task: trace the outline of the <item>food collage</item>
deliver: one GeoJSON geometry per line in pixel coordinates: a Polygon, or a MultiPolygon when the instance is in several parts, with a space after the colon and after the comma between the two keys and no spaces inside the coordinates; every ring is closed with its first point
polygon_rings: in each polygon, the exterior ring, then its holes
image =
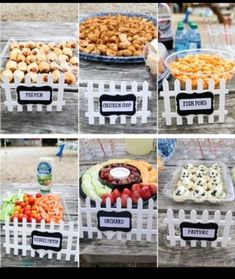
{"type": "Polygon", "coordinates": [[[152,2],[134,3],[108,1],[104,3],[95,1],[88,3],[0,3],[0,90],[1,94],[0,125],[0,270],[12,267],[27,269],[67,268],[74,270],[93,268],[145,268],[157,270],[161,268],[174,268],[235,267],[235,80],[235,3],[156,3],[152,2]]]}

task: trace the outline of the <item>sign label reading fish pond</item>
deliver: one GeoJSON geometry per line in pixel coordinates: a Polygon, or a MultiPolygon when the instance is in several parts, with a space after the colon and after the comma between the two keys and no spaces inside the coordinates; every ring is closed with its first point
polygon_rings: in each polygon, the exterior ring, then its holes
{"type": "Polygon", "coordinates": [[[53,233],[37,231],[36,230],[31,232],[31,247],[36,250],[38,249],[51,250],[59,252],[62,248],[62,234],[58,232],[53,233]]]}
{"type": "Polygon", "coordinates": [[[99,100],[100,106],[100,114],[104,116],[117,115],[134,115],[136,112],[136,96],[132,94],[129,94],[124,96],[118,95],[113,96],[107,95],[102,95],[99,100]]]}
{"type": "Polygon", "coordinates": [[[184,240],[200,240],[215,241],[217,238],[218,224],[214,223],[194,223],[184,222],[180,224],[180,226],[181,238],[184,240]]]}
{"type": "Polygon", "coordinates": [[[131,231],[132,227],[132,216],[130,212],[126,211],[121,212],[117,212],[113,211],[109,212],[101,210],[102,211],[98,211],[97,215],[98,223],[98,229],[101,231],[120,231],[127,232],[131,231]]]}
{"type": "Polygon", "coordinates": [[[177,111],[179,115],[184,116],[194,114],[194,115],[203,114],[209,115],[213,113],[214,109],[213,103],[214,97],[213,93],[209,92],[206,92],[202,93],[195,93],[191,94],[185,93],[179,93],[176,98],[177,104],[177,111]]]}
{"type": "Polygon", "coordinates": [[[38,87],[34,86],[30,87],[23,86],[19,86],[16,88],[17,94],[17,99],[18,103],[22,105],[29,104],[37,104],[48,105],[52,103],[52,88],[49,86],[44,86],[38,87]]]}

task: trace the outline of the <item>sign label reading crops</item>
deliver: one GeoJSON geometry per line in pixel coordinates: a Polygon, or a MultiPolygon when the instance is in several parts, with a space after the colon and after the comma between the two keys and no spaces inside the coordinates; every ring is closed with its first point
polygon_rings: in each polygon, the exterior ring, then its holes
{"type": "Polygon", "coordinates": [[[136,112],[136,96],[132,94],[129,94],[124,96],[118,95],[113,96],[107,95],[102,95],[99,100],[100,106],[100,114],[104,116],[117,115],[134,115],[136,112]]]}
{"type": "Polygon", "coordinates": [[[180,226],[181,238],[184,240],[200,240],[215,241],[217,238],[218,224],[214,223],[194,223],[184,222],[180,224],[180,226]]]}
{"type": "Polygon", "coordinates": [[[131,231],[132,227],[132,217],[131,213],[127,211],[119,212],[111,211],[111,212],[100,210],[102,211],[98,211],[97,215],[98,225],[98,229],[101,231],[120,231],[127,232],[131,231]]]}
{"type": "Polygon", "coordinates": [[[177,104],[177,111],[179,115],[184,116],[194,114],[194,115],[203,114],[209,115],[213,113],[214,109],[213,102],[214,104],[214,97],[213,93],[209,92],[205,92],[200,94],[196,93],[192,94],[186,93],[179,93],[176,98],[177,104]]]}
{"type": "Polygon", "coordinates": [[[36,250],[40,249],[57,251],[57,252],[61,250],[62,248],[62,234],[58,232],[53,233],[37,231],[36,230],[31,232],[31,247],[36,250]]]}
{"type": "Polygon", "coordinates": [[[44,86],[38,87],[34,86],[30,87],[23,86],[19,86],[16,88],[17,94],[17,99],[18,103],[22,105],[29,104],[41,104],[48,105],[52,103],[52,88],[49,86],[44,86]]]}

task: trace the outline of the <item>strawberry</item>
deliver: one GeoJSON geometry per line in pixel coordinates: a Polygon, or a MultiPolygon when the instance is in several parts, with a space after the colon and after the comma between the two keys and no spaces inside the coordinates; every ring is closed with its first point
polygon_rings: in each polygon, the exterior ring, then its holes
{"type": "Polygon", "coordinates": [[[126,194],[122,194],[121,197],[121,203],[122,207],[127,207],[127,199],[130,197],[126,194]]]}
{"type": "Polygon", "coordinates": [[[138,199],[141,198],[140,192],[138,191],[133,191],[131,196],[132,200],[132,203],[138,203],[138,199]]]}
{"type": "Polygon", "coordinates": [[[106,199],[109,198],[110,198],[111,202],[112,205],[114,202],[113,198],[112,200],[112,195],[107,193],[107,194],[102,195],[102,202],[101,202],[104,206],[106,203],[106,199]]]}
{"type": "Polygon", "coordinates": [[[115,203],[116,202],[117,198],[121,197],[121,194],[119,190],[117,189],[115,189],[111,194],[111,201],[112,199],[115,203]]]}
{"type": "Polygon", "coordinates": [[[127,188],[125,188],[122,192],[122,194],[127,194],[130,198],[131,194],[131,191],[127,188]]]}
{"type": "Polygon", "coordinates": [[[145,200],[146,200],[150,198],[151,196],[150,188],[147,186],[143,186],[140,190],[140,194],[144,201],[145,200]]]}
{"type": "Polygon", "coordinates": [[[136,183],[132,185],[131,190],[132,192],[137,191],[139,192],[141,188],[140,184],[139,184],[136,183]]]}
{"type": "Polygon", "coordinates": [[[151,194],[151,195],[155,195],[157,192],[157,183],[149,183],[148,186],[150,190],[151,194]]]}

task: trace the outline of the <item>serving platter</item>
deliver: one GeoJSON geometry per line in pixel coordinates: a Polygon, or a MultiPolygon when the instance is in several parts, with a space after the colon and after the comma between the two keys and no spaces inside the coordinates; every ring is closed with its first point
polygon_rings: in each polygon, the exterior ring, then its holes
{"type": "MultiPolygon", "coordinates": [[[[100,62],[109,63],[118,63],[122,64],[127,63],[144,63],[144,55],[140,56],[128,56],[124,57],[118,56],[108,56],[96,54],[86,53],[82,51],[79,51],[79,57],[84,60],[100,62]]],[[[157,26],[157,19],[152,16],[139,13],[120,13],[114,12],[106,13],[108,12],[105,12],[101,13],[97,13],[82,17],[79,22],[81,23],[87,20],[88,19],[95,17],[107,16],[109,15],[113,16],[120,15],[132,17],[141,17],[153,22],[154,25],[157,26]]]]}

